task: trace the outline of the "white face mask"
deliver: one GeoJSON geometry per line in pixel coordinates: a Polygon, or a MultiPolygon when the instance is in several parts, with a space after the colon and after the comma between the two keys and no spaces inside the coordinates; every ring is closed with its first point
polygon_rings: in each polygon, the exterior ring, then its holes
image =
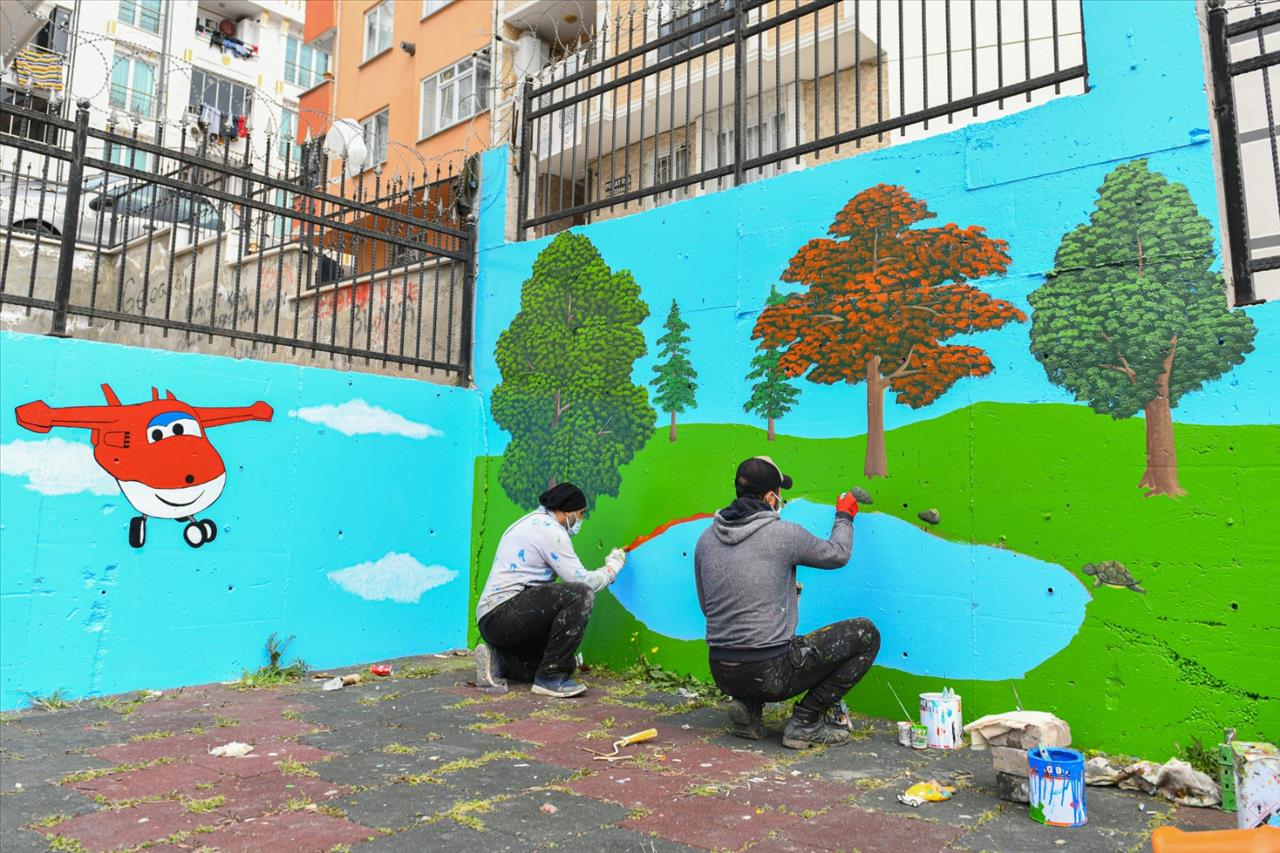
{"type": "Polygon", "coordinates": [[[570,523],[566,525],[566,529],[570,537],[575,536],[580,532],[582,524],[582,520],[581,516],[578,516],[570,523]]]}

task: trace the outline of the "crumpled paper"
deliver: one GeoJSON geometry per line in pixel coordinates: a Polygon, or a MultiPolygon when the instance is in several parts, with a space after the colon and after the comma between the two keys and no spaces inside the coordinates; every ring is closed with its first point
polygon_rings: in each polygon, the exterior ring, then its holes
{"type": "Polygon", "coordinates": [[[209,750],[209,754],[219,757],[243,757],[247,755],[254,749],[253,745],[235,741],[215,747],[209,750]]]}
{"type": "Polygon", "coordinates": [[[1194,769],[1186,762],[1174,757],[1161,766],[1151,761],[1138,761],[1126,766],[1120,766],[1103,757],[1096,757],[1086,761],[1086,784],[1095,786],[1116,785],[1121,789],[1141,791],[1149,795],[1159,795],[1173,802],[1194,807],[1214,806],[1221,802],[1219,787],[1209,776],[1194,769]]]}
{"type": "Polygon", "coordinates": [[[1072,741],[1069,725],[1051,713],[1039,711],[1013,711],[984,716],[964,726],[965,732],[971,736],[971,749],[982,750],[990,746],[1003,746],[1026,750],[1040,746],[1053,747],[1068,747],[1072,741]]]}

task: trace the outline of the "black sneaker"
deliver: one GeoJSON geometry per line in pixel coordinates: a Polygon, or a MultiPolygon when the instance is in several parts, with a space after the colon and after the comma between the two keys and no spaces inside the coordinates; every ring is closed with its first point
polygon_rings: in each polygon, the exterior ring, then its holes
{"type": "Polygon", "coordinates": [[[828,746],[846,744],[850,739],[850,733],[847,729],[830,725],[821,718],[809,724],[800,724],[794,717],[785,724],[782,742],[785,747],[795,749],[804,749],[816,746],[828,746]]]}
{"type": "Polygon", "coordinates": [[[738,737],[755,740],[761,740],[766,733],[762,717],[763,703],[757,700],[733,698],[727,710],[731,726],[732,733],[738,737]]]}
{"type": "Polygon", "coordinates": [[[535,678],[531,689],[531,693],[557,698],[570,698],[580,695],[586,691],[587,687],[576,681],[571,677],[562,677],[549,679],[535,678]]]}

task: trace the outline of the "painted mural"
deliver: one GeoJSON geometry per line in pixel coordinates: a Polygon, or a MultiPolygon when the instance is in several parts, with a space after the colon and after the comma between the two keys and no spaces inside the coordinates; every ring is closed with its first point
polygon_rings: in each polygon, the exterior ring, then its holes
{"type": "Polygon", "coordinates": [[[21,405],[14,411],[18,425],[36,433],[48,433],[54,427],[89,429],[94,461],[117,482],[123,495],[137,513],[129,522],[128,542],[135,549],[145,545],[148,517],[185,522],[183,537],[195,549],[216,538],[218,527],[210,518],[196,518],[219,499],[226,485],[226,467],[206,433],[213,427],[249,421],[270,421],[274,411],[262,400],[242,408],[195,408],[180,401],[169,390],[161,400],[158,389],[152,388],[150,402],[123,405],[111,387],[104,383],[101,387],[107,405],[52,408],[41,400],[21,405]]]}
{"type": "MultiPolygon", "coordinates": [[[[1272,535],[1280,490],[1280,303],[1229,309],[1224,295],[1215,185],[1195,10],[1144,19],[1140,31],[1121,5],[1085,0],[1091,91],[1009,117],[524,243],[502,242],[504,189],[485,185],[476,383],[495,400],[485,456],[477,460],[473,592],[483,584],[497,536],[557,471],[539,465],[522,494],[505,487],[521,432],[497,412],[514,364],[501,344],[525,325],[536,281],[558,242],[581,246],[596,275],[617,275],[629,300],[664,309],[625,322],[627,363],[593,349],[527,344],[529,376],[572,370],[590,392],[597,421],[648,381],[652,414],[624,453],[596,453],[591,463],[610,471],[589,488],[594,506],[578,540],[584,563],[626,545],[631,557],[614,586],[598,595],[584,650],[587,660],[625,668],[640,657],[707,678],[704,624],[692,588],[692,546],[710,514],[732,499],[732,472],[742,457],[768,453],[797,483],[783,516],[823,533],[838,493],[856,486],[864,495],[851,564],[836,572],[801,571],[800,629],[867,615],[881,628],[883,644],[875,669],[848,697],[853,708],[882,716],[898,715],[890,687],[903,696],[953,687],[973,717],[1021,705],[1057,712],[1084,746],[1165,758],[1193,736],[1212,741],[1226,725],[1263,740],[1280,738],[1279,616],[1266,595],[1280,554],[1272,535]]],[[[594,435],[557,433],[545,446],[592,444],[594,435]]],[[[561,266],[553,290],[572,288],[578,271],[561,266]]],[[[484,173],[505,175],[504,153],[494,152],[484,173]]]]}
{"type": "Polygon", "coordinates": [[[12,708],[57,691],[70,698],[234,679],[266,662],[263,643],[270,634],[295,637],[289,652],[320,668],[463,646],[471,504],[470,477],[481,400],[477,392],[418,381],[21,334],[0,334],[0,462],[0,708],[12,708]],[[130,402],[127,377],[146,377],[159,387],[149,400],[130,402]],[[112,388],[101,388],[105,365],[109,366],[112,388]],[[228,409],[225,402],[271,401],[228,409]],[[105,406],[82,406],[105,392],[105,406]],[[450,500],[440,500],[440,484],[449,484],[450,500]]]}

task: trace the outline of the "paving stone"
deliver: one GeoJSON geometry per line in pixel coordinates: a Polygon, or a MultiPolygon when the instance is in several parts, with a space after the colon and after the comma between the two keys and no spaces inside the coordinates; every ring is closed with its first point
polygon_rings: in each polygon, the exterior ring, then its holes
{"type": "Polygon", "coordinates": [[[487,826],[513,836],[525,845],[537,846],[570,841],[587,833],[610,827],[626,817],[627,810],[619,806],[556,791],[537,791],[519,795],[495,805],[492,814],[482,816],[487,826]],[[550,814],[541,811],[544,804],[549,804],[557,810],[550,814]]]}
{"type": "Polygon", "coordinates": [[[30,823],[58,815],[72,817],[96,811],[98,807],[78,791],[53,785],[40,785],[0,795],[0,851],[27,849],[34,845],[42,851],[48,848],[43,836],[33,830],[24,828],[30,823]]]}
{"type": "Polygon", "coordinates": [[[529,849],[514,837],[492,830],[477,831],[446,819],[433,824],[422,824],[387,836],[383,836],[356,848],[362,853],[424,853],[428,851],[448,851],[452,853],[512,853],[529,849]]]}
{"type": "Polygon", "coordinates": [[[958,789],[948,801],[924,804],[916,808],[899,802],[896,796],[918,780],[901,779],[896,784],[860,792],[852,804],[860,808],[927,821],[963,827],[971,826],[978,816],[996,806],[990,795],[974,790],[958,789]]]}
{"type": "Polygon", "coordinates": [[[16,786],[31,788],[46,784],[55,784],[67,775],[87,770],[101,769],[113,766],[114,762],[105,761],[91,755],[54,752],[45,754],[25,753],[22,761],[5,760],[0,766],[0,774],[3,778],[3,788],[7,793],[16,790],[16,786]]]}
{"type": "Polygon", "coordinates": [[[749,806],[777,809],[793,813],[801,813],[807,810],[819,811],[844,802],[861,792],[855,787],[803,776],[795,777],[768,774],[739,780],[717,796],[749,806]]]}
{"type": "Polygon", "coordinates": [[[220,772],[186,762],[176,762],[169,764],[163,764],[73,783],[69,786],[89,797],[102,796],[109,800],[124,800],[137,798],[161,796],[172,792],[187,793],[195,789],[197,785],[220,782],[225,777],[220,772]]]}
{"type": "Polygon", "coordinates": [[[575,770],[583,770],[592,769],[598,766],[600,762],[594,762],[592,754],[586,751],[579,745],[562,743],[538,747],[534,749],[527,750],[536,760],[575,770]]]}
{"type": "Polygon", "coordinates": [[[699,849],[669,841],[663,838],[619,828],[611,828],[598,830],[560,841],[538,846],[536,849],[554,850],[558,853],[600,853],[605,850],[611,853],[687,853],[699,849]]]}
{"type": "Polygon", "coordinates": [[[795,844],[820,849],[832,849],[833,845],[847,845],[846,850],[855,848],[862,853],[900,853],[907,850],[917,853],[930,853],[941,850],[961,835],[962,829],[909,818],[866,811],[850,806],[834,807],[812,819],[801,821],[778,835],[795,844]]]}
{"type": "Polygon", "coordinates": [[[517,739],[542,745],[553,744],[566,744],[587,745],[582,736],[597,727],[586,721],[572,721],[531,718],[491,728],[489,732],[508,736],[517,739]]]}
{"type": "Polygon", "coordinates": [[[377,832],[353,822],[316,812],[304,811],[289,811],[252,820],[231,822],[222,825],[217,831],[199,836],[199,844],[227,853],[260,853],[265,850],[285,850],[300,853],[327,851],[340,844],[352,845],[365,840],[377,832]]]}
{"type": "Polygon", "coordinates": [[[1088,823],[1095,827],[1105,827],[1130,832],[1141,830],[1149,822],[1155,820],[1165,821],[1173,819],[1177,809],[1175,804],[1162,798],[1148,796],[1137,792],[1123,791],[1114,788],[1094,786],[1085,788],[1085,799],[1088,823]]]}
{"type": "Polygon", "coordinates": [[[749,751],[736,751],[720,746],[698,742],[673,748],[666,754],[673,770],[682,771],[691,776],[713,780],[722,780],[760,771],[767,763],[761,754],[749,751]]]}
{"type": "Polygon", "coordinates": [[[153,761],[164,758],[175,759],[181,757],[207,754],[208,750],[234,739],[225,736],[226,729],[215,728],[201,734],[181,734],[166,738],[114,744],[93,749],[91,754],[114,765],[153,761]]]}
{"type": "Polygon", "coordinates": [[[1214,830],[1237,829],[1237,815],[1233,812],[1225,812],[1217,808],[1197,808],[1178,805],[1175,810],[1174,823],[1178,828],[1197,830],[1214,830]]]}
{"type": "MultiPolygon", "coordinates": [[[[925,763],[915,751],[902,748],[896,745],[870,749],[859,743],[829,748],[820,752],[803,754],[789,766],[789,771],[797,771],[807,774],[817,773],[830,780],[854,784],[876,781],[893,783],[911,776],[919,775],[925,763]]],[[[930,777],[926,775],[914,781],[922,781],[930,777]]]]}
{"type": "Polygon", "coordinates": [[[469,798],[485,799],[522,792],[532,787],[550,785],[561,781],[571,773],[564,768],[544,763],[520,759],[504,759],[489,762],[479,767],[464,769],[449,773],[443,777],[448,784],[466,793],[469,798]]]}
{"type": "Polygon", "coordinates": [[[611,765],[596,772],[567,782],[566,786],[575,793],[585,796],[618,804],[629,809],[640,808],[655,811],[670,804],[683,795],[694,781],[683,775],[659,773],[621,766],[611,765]]]}
{"type": "Polygon", "coordinates": [[[705,849],[724,849],[737,850],[749,842],[762,840],[772,831],[788,837],[802,821],[799,816],[761,809],[717,798],[689,797],[679,799],[648,815],[623,821],[622,826],[641,832],[654,833],[671,841],[705,849]]]}
{"type": "Polygon", "coordinates": [[[200,816],[190,814],[180,803],[169,801],[143,803],[123,810],[106,810],[83,815],[40,830],[46,837],[65,836],[75,839],[91,851],[106,850],[139,845],[151,841],[165,838],[177,832],[189,831],[202,824],[200,816]]]}
{"type": "Polygon", "coordinates": [[[448,810],[454,804],[466,799],[462,792],[446,784],[430,784],[410,785],[406,783],[390,783],[373,789],[350,794],[331,801],[332,805],[345,811],[350,820],[377,829],[402,829],[416,824],[422,817],[448,810]]]}
{"type": "Polygon", "coordinates": [[[275,771],[278,764],[287,760],[307,764],[323,761],[333,756],[332,752],[304,744],[284,741],[268,741],[257,743],[253,752],[245,756],[235,757],[210,755],[206,752],[192,755],[189,759],[192,763],[238,777],[246,777],[275,771]]]}
{"type": "Polygon", "coordinates": [[[1134,832],[1122,832],[1117,829],[1094,825],[1072,828],[1045,826],[1030,819],[1025,807],[1005,803],[1006,808],[994,818],[964,833],[952,845],[955,849],[981,851],[1016,851],[1020,853],[1049,853],[1053,851],[1127,851],[1141,844],[1143,840],[1145,821],[1133,824],[1134,832]]]}
{"type": "Polygon", "coordinates": [[[307,799],[319,805],[347,793],[349,788],[319,778],[296,776],[285,776],[279,773],[264,773],[250,777],[229,779],[227,783],[193,796],[202,799],[218,796],[225,797],[225,803],[216,810],[216,814],[230,816],[240,820],[282,810],[290,800],[307,799]]]}

